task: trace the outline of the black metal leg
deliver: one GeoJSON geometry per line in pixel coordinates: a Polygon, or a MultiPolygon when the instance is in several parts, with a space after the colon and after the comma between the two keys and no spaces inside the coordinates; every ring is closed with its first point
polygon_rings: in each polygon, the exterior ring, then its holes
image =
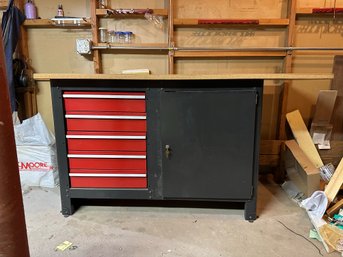
{"type": "Polygon", "coordinates": [[[252,222],[257,219],[256,210],[256,198],[245,203],[245,214],[244,212],[245,219],[251,222],[252,222]]]}
{"type": "Polygon", "coordinates": [[[67,217],[73,214],[75,210],[75,207],[73,203],[72,204],[72,199],[67,196],[69,195],[62,195],[61,198],[62,209],[61,212],[65,217],[67,217]]]}

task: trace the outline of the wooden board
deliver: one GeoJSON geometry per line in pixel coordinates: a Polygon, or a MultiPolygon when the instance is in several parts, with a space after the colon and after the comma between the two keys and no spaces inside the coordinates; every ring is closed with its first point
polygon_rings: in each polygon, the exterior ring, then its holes
{"type": "Polygon", "coordinates": [[[326,211],[327,214],[331,217],[335,214],[337,214],[339,210],[343,207],[343,199],[342,199],[339,201],[326,211]]]}
{"type": "Polygon", "coordinates": [[[335,77],[332,81],[331,85],[331,89],[336,90],[337,90],[337,96],[332,119],[333,121],[333,128],[331,138],[334,140],[343,140],[343,55],[338,55],[340,56],[335,56],[334,60],[333,71],[335,77]]]}
{"type": "Polygon", "coordinates": [[[285,73],[265,74],[230,74],[208,75],[176,75],[178,74],[170,75],[132,75],[104,74],[83,74],[61,73],[35,73],[32,77],[36,80],[41,81],[53,79],[120,79],[124,80],[126,79],[139,80],[143,79],[148,80],[192,80],[197,79],[201,80],[224,79],[252,79],[275,80],[331,80],[334,76],[331,74],[297,74],[293,73],[289,74],[285,73]]]}
{"type": "Polygon", "coordinates": [[[329,204],[333,201],[341,187],[343,183],[343,157],[340,162],[328,184],[324,191],[328,199],[328,204],[329,204]]]}
{"type": "Polygon", "coordinates": [[[331,119],[337,95],[337,90],[320,90],[317,101],[313,118],[313,123],[322,124],[329,124],[331,121],[331,119]]]}
{"type": "Polygon", "coordinates": [[[297,142],[302,150],[311,161],[317,169],[324,165],[314,144],[306,126],[298,109],[295,111],[286,114],[286,117],[289,124],[291,128],[293,134],[297,142]]]}

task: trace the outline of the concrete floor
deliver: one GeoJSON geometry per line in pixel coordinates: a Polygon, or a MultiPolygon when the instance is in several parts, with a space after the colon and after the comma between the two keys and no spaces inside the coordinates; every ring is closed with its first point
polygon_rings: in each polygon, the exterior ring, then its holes
{"type": "MultiPolygon", "coordinates": [[[[270,182],[264,182],[259,185],[258,211],[259,219],[252,223],[245,221],[243,217],[243,210],[188,208],[142,207],[130,207],[86,206],[80,208],[72,217],[64,218],[60,213],[59,189],[50,190],[37,188],[33,188],[24,193],[24,201],[31,257],[75,256],[86,257],[157,257],[161,256],[170,257],[178,256],[191,257],[213,257],[217,256],[254,257],[258,256],[269,257],[287,257],[291,256],[312,257],[321,256],[317,248],[303,238],[292,233],[279,223],[279,220],[294,231],[308,238],[309,230],[312,226],[305,211],[301,209],[289,199],[279,186],[270,182]],[[67,240],[73,243],[75,249],[62,252],[56,252],[54,247],[67,240]]],[[[329,256],[325,251],[320,242],[311,240],[321,251],[324,256],[329,256]]],[[[341,256],[337,253],[331,253],[332,257],[341,256]]]]}

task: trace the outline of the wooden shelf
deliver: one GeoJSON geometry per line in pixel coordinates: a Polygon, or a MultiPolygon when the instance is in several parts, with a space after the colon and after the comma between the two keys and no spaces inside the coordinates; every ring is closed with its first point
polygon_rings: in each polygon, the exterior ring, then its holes
{"type": "Polygon", "coordinates": [[[66,29],[70,28],[75,29],[81,29],[90,28],[91,25],[89,19],[88,20],[87,18],[85,22],[80,24],[80,25],[75,24],[71,24],[67,23],[63,25],[64,24],[57,24],[53,21],[49,19],[35,19],[31,20],[25,20],[24,25],[24,27],[31,28],[55,28],[66,29]]]}
{"type": "Polygon", "coordinates": [[[336,8],[336,12],[335,13],[334,8],[329,8],[311,7],[307,7],[305,8],[299,8],[296,10],[296,14],[299,15],[334,15],[334,13],[337,15],[342,15],[343,13],[343,8],[336,8]],[[319,11],[320,10],[322,11],[319,11]]]}
{"type": "Polygon", "coordinates": [[[174,56],[174,57],[181,58],[214,58],[223,57],[221,58],[230,57],[285,57],[286,55],[286,51],[233,51],[175,51],[174,56]]]}
{"type": "Polygon", "coordinates": [[[174,19],[174,26],[177,27],[192,27],[196,26],[201,27],[207,27],[211,26],[211,27],[234,26],[240,26],[244,25],[249,26],[285,26],[289,25],[289,19],[253,19],[249,20],[245,19],[212,19],[214,20],[206,19],[174,19]]]}
{"type": "MultiPolygon", "coordinates": [[[[115,14],[108,16],[107,15],[107,10],[112,10],[110,9],[96,9],[96,14],[98,17],[107,18],[144,18],[144,14],[115,14]]],[[[166,9],[149,9],[153,11],[152,15],[167,17],[168,15],[168,10],[166,9]]]]}

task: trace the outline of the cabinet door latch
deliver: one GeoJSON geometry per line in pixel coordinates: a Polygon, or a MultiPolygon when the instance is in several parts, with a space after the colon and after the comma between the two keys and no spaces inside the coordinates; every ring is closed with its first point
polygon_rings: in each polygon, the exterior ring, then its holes
{"type": "Polygon", "coordinates": [[[165,148],[165,155],[168,160],[171,154],[171,150],[170,145],[166,145],[165,148]]]}

